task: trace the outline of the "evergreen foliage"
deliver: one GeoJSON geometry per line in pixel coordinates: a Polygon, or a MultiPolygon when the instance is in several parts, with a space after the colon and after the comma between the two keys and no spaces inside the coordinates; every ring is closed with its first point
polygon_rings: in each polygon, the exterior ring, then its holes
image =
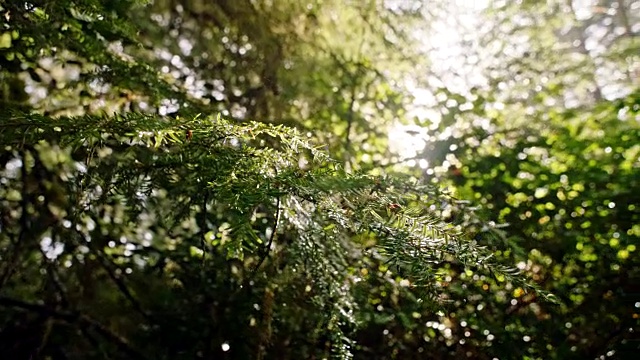
{"type": "Polygon", "coordinates": [[[308,358],[425,359],[636,359],[640,321],[638,287],[640,97],[638,91],[638,1],[599,0],[592,3],[560,0],[515,2],[286,0],[268,1],[237,0],[0,0],[0,359],[304,359],[308,358]]]}
{"type": "MultiPolygon", "coordinates": [[[[104,358],[183,359],[230,357],[241,359],[264,358],[351,357],[356,347],[352,337],[365,321],[358,308],[369,305],[367,281],[387,281],[421,307],[445,308],[436,285],[446,265],[521,281],[514,271],[493,261],[491,251],[468,239],[462,227],[443,221],[436,210],[455,200],[433,187],[410,179],[351,173],[293,128],[263,122],[224,120],[212,103],[193,96],[189,89],[160,75],[130,16],[142,11],[131,1],[16,1],[1,5],[4,19],[1,78],[11,85],[49,80],[49,97],[42,102],[21,102],[20,86],[4,87],[0,121],[1,165],[0,212],[0,291],[0,353],[13,358],[104,358]],[[95,101],[115,101],[114,92],[159,110],[169,98],[179,109],[164,117],[161,111],[131,111],[100,115],[90,109],[95,101]],[[48,59],[78,70],[76,78],[58,86],[48,59]],[[127,53],[117,47],[136,49],[127,53]]],[[[221,2],[223,11],[240,11],[232,3],[221,2]]],[[[242,19],[240,26],[252,26],[242,19]]]]}
{"type": "MultiPolygon", "coordinates": [[[[320,336],[328,336],[332,353],[343,357],[349,355],[348,329],[357,326],[352,288],[360,279],[348,269],[368,251],[416,288],[426,301],[435,302],[437,270],[446,263],[503,273],[503,269],[489,262],[490,252],[467,240],[454,226],[443,223],[429,208],[448,198],[434,188],[398,179],[347,174],[335,163],[289,128],[258,123],[233,124],[220,118],[167,119],[136,113],[100,117],[52,118],[35,114],[10,113],[2,121],[3,162],[2,217],[3,265],[2,269],[3,305],[71,322],[87,337],[103,335],[96,327],[105,327],[89,310],[99,306],[101,320],[119,324],[126,334],[109,333],[114,347],[133,353],[192,357],[221,350],[199,342],[211,337],[220,324],[247,323],[239,308],[223,315],[197,316],[193,309],[219,310],[220,295],[245,305],[256,295],[281,299],[307,293],[318,317],[311,325],[320,336]],[[298,156],[305,151],[309,154],[308,168],[300,169],[298,156]],[[64,320],[71,316],[88,317],[93,325],[64,320]],[[190,326],[168,325],[170,320],[190,326]],[[191,322],[199,317],[199,326],[191,322]]],[[[258,336],[257,342],[235,352],[253,358],[266,340],[258,336]]],[[[273,314],[265,314],[258,324],[269,334],[273,314]]],[[[240,328],[229,341],[236,346],[249,330],[240,328]]],[[[254,299],[271,313],[286,310],[254,299]]],[[[298,302],[283,301],[295,309],[298,302]]],[[[6,321],[15,321],[11,311],[6,321]]],[[[43,337],[41,347],[49,342],[43,337]]]]}

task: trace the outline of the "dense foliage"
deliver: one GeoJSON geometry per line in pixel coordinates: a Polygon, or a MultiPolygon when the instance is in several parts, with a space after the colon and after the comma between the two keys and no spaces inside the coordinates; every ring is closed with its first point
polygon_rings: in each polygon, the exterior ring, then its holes
{"type": "Polygon", "coordinates": [[[457,309],[455,316],[465,321],[452,341],[465,340],[463,351],[493,339],[490,354],[502,358],[578,359],[605,358],[634,358],[638,350],[638,282],[638,220],[640,149],[638,74],[639,27],[638,2],[602,1],[591,7],[575,1],[552,2],[496,3],[486,11],[487,22],[479,26],[481,35],[473,37],[476,27],[461,37],[468,59],[474,59],[476,66],[462,65],[460,72],[484,70],[481,76],[470,76],[471,89],[453,89],[440,103],[441,122],[428,132],[433,140],[418,157],[428,158],[436,167],[431,176],[437,184],[448,180],[456,189],[456,196],[471,200],[484,208],[483,213],[505,227],[499,241],[511,243],[512,249],[495,255],[514,261],[542,287],[556,295],[559,303],[552,305],[514,288],[492,285],[489,294],[474,297],[468,307],[457,309]]]}
{"type": "Polygon", "coordinates": [[[403,358],[544,359],[629,358],[640,350],[638,341],[640,202],[640,112],[637,2],[601,1],[591,9],[576,1],[489,2],[486,8],[465,8],[446,2],[428,5],[417,1],[342,1],[158,0],[148,3],[129,0],[18,0],[0,3],[0,291],[0,357],[20,359],[195,359],[403,358]],[[456,29],[460,41],[437,42],[443,33],[456,29]],[[464,54],[463,61],[454,61],[449,47],[464,54]],[[403,147],[393,140],[426,145],[403,147]]]}

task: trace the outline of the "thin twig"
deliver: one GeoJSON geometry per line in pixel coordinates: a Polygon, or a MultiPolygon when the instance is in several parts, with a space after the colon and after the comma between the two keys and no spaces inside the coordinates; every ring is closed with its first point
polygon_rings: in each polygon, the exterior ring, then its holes
{"type": "Polygon", "coordinates": [[[200,226],[202,251],[203,251],[202,262],[203,270],[206,263],[206,257],[208,248],[206,238],[207,230],[207,204],[209,200],[209,191],[205,188],[205,192],[202,205],[201,213],[200,226]]]}
{"type": "Polygon", "coordinates": [[[276,235],[280,214],[280,197],[277,197],[276,206],[275,219],[273,229],[268,242],[266,246],[263,251],[263,254],[254,269],[251,278],[253,278],[264,261],[265,261],[269,254],[270,249],[276,235]]]}
{"type": "MultiPolygon", "coordinates": [[[[152,319],[150,314],[146,312],[140,303],[135,298],[131,292],[128,287],[120,277],[110,268],[110,262],[105,253],[98,249],[94,249],[100,264],[104,269],[107,273],[109,277],[116,286],[133,307],[136,311],[142,315],[145,319],[151,321],[152,319]]],[[[83,238],[85,237],[80,231],[76,230],[76,232],[83,238]]]]}
{"type": "Polygon", "coordinates": [[[126,284],[124,282],[110,267],[110,262],[101,251],[97,251],[97,257],[99,261],[109,276],[116,286],[134,308],[137,312],[141,314],[146,320],[152,320],[150,315],[144,310],[142,306],[138,301],[133,295],[126,284]]]}

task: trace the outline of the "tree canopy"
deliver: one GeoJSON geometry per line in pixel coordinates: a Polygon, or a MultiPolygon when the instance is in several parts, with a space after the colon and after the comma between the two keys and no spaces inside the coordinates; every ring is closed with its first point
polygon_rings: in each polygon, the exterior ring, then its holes
{"type": "Polygon", "coordinates": [[[397,358],[546,359],[631,358],[638,352],[640,200],[640,110],[637,1],[603,0],[592,6],[579,1],[489,2],[478,6],[412,1],[351,1],[54,0],[0,2],[0,267],[0,356],[18,359],[200,359],[397,358]]]}

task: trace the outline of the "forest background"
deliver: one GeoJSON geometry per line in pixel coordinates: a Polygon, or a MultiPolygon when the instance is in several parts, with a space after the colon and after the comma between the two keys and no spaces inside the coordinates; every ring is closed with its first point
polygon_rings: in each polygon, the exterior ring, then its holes
{"type": "Polygon", "coordinates": [[[419,1],[415,0],[153,0],[0,0],[0,357],[15,359],[297,359],[347,358],[368,359],[628,359],[640,352],[640,256],[640,0],[419,1]]]}

